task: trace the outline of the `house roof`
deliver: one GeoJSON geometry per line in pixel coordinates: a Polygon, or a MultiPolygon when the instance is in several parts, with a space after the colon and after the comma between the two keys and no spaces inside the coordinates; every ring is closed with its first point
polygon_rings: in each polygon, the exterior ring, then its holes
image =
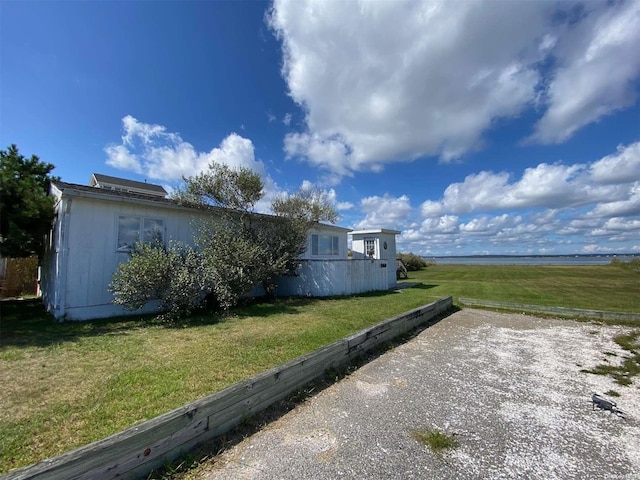
{"type": "Polygon", "coordinates": [[[145,182],[142,182],[95,173],[93,173],[90,180],[90,187],[121,190],[125,192],[131,192],[156,196],[166,197],[167,192],[162,186],[145,182]]]}
{"type": "MultiPolygon", "coordinates": [[[[62,193],[68,195],[77,195],[83,197],[100,199],[117,202],[126,202],[150,205],[154,205],[192,211],[202,211],[202,209],[181,204],[172,199],[156,196],[147,195],[128,191],[114,190],[64,182],[60,181],[54,181],[50,183],[62,193]]],[[[334,230],[349,232],[351,229],[334,225],[316,222],[311,228],[313,229],[334,230]]],[[[268,214],[253,213],[256,217],[271,218],[279,218],[268,214]]],[[[221,209],[221,207],[210,206],[205,209],[212,212],[221,209]]]]}
{"type": "Polygon", "coordinates": [[[354,235],[360,235],[379,234],[383,233],[384,234],[392,234],[396,235],[401,233],[401,231],[394,230],[381,228],[382,229],[377,229],[361,230],[353,231],[349,234],[354,235]]]}
{"type": "Polygon", "coordinates": [[[95,186],[89,186],[58,181],[53,181],[52,185],[56,187],[59,191],[68,194],[79,194],[82,196],[118,200],[129,200],[133,202],[144,203],[150,202],[154,204],[181,207],[178,203],[171,199],[168,199],[158,195],[153,196],[146,194],[129,191],[114,190],[103,188],[99,188],[95,186]]]}
{"type": "Polygon", "coordinates": [[[335,225],[318,222],[316,222],[312,224],[311,229],[317,231],[326,230],[324,231],[329,230],[345,232],[351,232],[352,229],[335,225]]]}

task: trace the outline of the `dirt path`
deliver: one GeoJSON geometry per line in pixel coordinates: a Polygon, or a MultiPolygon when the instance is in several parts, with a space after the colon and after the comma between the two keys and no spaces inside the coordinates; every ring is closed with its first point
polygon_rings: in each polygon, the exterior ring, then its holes
{"type": "Polygon", "coordinates": [[[439,322],[409,342],[376,359],[222,455],[208,471],[200,472],[200,479],[362,479],[553,478],[640,479],[640,392],[637,379],[631,387],[619,387],[611,378],[581,373],[606,359],[619,360],[622,351],[612,340],[614,335],[629,329],[466,309],[439,322]],[[439,457],[414,439],[409,432],[421,428],[433,428],[457,436],[460,447],[439,457]],[[603,393],[613,389],[622,395],[615,402],[628,414],[626,419],[592,408],[591,393],[603,393]],[[615,352],[618,357],[602,353],[615,352]]]}

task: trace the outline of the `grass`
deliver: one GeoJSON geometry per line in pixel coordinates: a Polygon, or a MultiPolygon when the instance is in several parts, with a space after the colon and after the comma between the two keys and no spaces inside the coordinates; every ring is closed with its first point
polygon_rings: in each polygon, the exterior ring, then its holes
{"type": "Polygon", "coordinates": [[[555,306],[573,308],[640,313],[640,271],[630,268],[620,261],[621,265],[575,266],[461,265],[434,265],[418,272],[410,272],[410,280],[418,280],[434,287],[428,291],[433,298],[452,295],[455,303],[461,297],[534,305],[555,306]]]}
{"type": "Polygon", "coordinates": [[[409,289],[400,293],[380,292],[354,297],[323,300],[307,299],[286,299],[271,303],[259,303],[241,308],[226,316],[210,315],[195,316],[180,324],[168,325],[154,321],[152,317],[134,317],[78,323],[57,324],[48,317],[37,302],[2,303],[0,334],[0,382],[3,386],[0,396],[0,472],[26,465],[102,438],[211,393],[395,315],[429,302],[422,289],[409,289]]]}
{"type": "Polygon", "coordinates": [[[423,282],[419,286],[396,293],[380,292],[354,297],[327,299],[282,299],[272,303],[258,303],[240,308],[225,316],[210,314],[195,315],[182,323],[167,325],[142,316],[77,323],[58,324],[47,316],[38,302],[3,302],[0,307],[0,473],[53,456],[102,438],[187,403],[397,314],[449,295],[510,302],[618,311],[640,312],[638,289],[640,276],[636,270],[611,266],[581,267],[487,266],[435,265],[419,272],[410,272],[409,281],[423,282]]]}
{"type": "Polygon", "coordinates": [[[629,353],[622,358],[622,363],[617,365],[606,363],[600,364],[589,370],[583,370],[583,372],[601,375],[611,375],[620,386],[630,386],[633,382],[633,377],[640,375],[640,329],[625,334],[621,334],[614,337],[614,341],[624,350],[629,353]]]}
{"type": "Polygon", "coordinates": [[[460,445],[454,435],[448,435],[437,430],[422,429],[418,430],[411,431],[412,436],[420,443],[430,448],[435,454],[441,454],[446,451],[457,448],[460,445]]]}

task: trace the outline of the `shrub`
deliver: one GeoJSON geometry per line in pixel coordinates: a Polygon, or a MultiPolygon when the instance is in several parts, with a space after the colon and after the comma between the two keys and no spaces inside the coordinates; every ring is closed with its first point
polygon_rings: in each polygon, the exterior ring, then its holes
{"type": "Polygon", "coordinates": [[[249,293],[254,286],[259,285],[266,275],[265,271],[268,267],[265,257],[268,252],[255,238],[251,230],[240,225],[224,222],[214,225],[202,225],[196,239],[200,253],[202,265],[202,275],[212,287],[212,291],[219,305],[226,310],[236,305],[242,297],[249,293]]]}
{"type": "Polygon", "coordinates": [[[204,274],[200,257],[192,248],[178,244],[166,246],[139,243],[134,248],[128,261],[120,264],[115,272],[109,289],[114,295],[114,303],[132,310],[141,308],[150,301],[159,300],[166,319],[173,319],[190,312],[201,304],[212,289],[208,277],[204,274]]]}
{"type": "Polygon", "coordinates": [[[427,262],[421,257],[413,253],[397,253],[397,259],[402,261],[408,271],[417,271],[427,267],[427,262]]]}
{"type": "Polygon", "coordinates": [[[634,258],[628,261],[622,261],[616,258],[613,258],[610,264],[613,266],[616,266],[621,268],[630,270],[635,271],[640,271],[640,258],[634,258]]]}

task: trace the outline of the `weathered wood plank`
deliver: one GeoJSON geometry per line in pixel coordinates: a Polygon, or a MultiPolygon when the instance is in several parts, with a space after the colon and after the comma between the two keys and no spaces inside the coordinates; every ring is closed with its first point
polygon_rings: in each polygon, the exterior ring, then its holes
{"type": "Polygon", "coordinates": [[[116,478],[126,476],[132,471],[144,464],[163,462],[165,454],[176,449],[194,439],[199,437],[208,430],[208,423],[205,418],[188,427],[180,430],[167,437],[155,441],[142,451],[132,452],[118,459],[113,463],[105,465],[91,471],[81,472],[77,478],[84,480],[99,480],[116,478]]]}

